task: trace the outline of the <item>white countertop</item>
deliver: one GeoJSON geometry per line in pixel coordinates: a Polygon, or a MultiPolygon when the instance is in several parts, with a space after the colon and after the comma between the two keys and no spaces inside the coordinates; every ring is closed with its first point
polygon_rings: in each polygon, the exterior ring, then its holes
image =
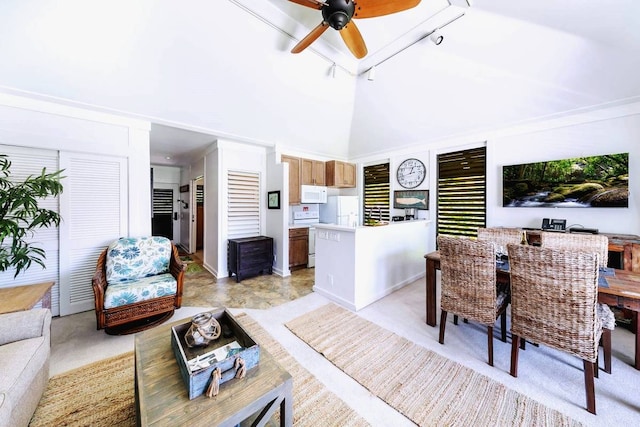
{"type": "Polygon", "coordinates": [[[369,229],[374,229],[385,228],[391,226],[395,226],[403,224],[427,224],[431,222],[431,220],[418,219],[417,220],[390,222],[386,225],[372,226],[362,226],[352,227],[334,224],[330,224],[320,223],[314,225],[318,228],[321,228],[351,232],[355,232],[356,230],[369,229]]]}

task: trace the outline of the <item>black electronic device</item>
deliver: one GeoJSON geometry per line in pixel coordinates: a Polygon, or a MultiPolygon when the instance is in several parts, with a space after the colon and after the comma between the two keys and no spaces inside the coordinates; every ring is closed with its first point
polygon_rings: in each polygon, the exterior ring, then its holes
{"type": "Polygon", "coordinates": [[[594,234],[598,234],[599,230],[595,228],[576,227],[572,227],[568,229],[570,233],[577,233],[594,234]]]}
{"type": "Polygon", "coordinates": [[[555,219],[543,218],[541,229],[544,231],[555,231],[564,232],[566,229],[566,219],[555,219]]]}

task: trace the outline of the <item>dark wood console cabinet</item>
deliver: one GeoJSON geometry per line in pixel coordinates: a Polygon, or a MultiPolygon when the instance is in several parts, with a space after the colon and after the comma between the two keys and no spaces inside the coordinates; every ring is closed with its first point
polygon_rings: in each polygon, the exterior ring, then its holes
{"type": "Polygon", "coordinates": [[[273,238],[264,236],[251,237],[234,239],[228,239],[228,251],[227,256],[229,277],[236,273],[236,281],[239,282],[243,279],[265,273],[272,274],[273,258],[273,238]]]}

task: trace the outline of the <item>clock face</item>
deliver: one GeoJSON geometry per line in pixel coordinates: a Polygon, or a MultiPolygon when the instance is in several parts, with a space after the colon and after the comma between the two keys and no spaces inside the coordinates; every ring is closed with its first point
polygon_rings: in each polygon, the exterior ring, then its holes
{"type": "Polygon", "coordinates": [[[413,158],[404,161],[400,164],[397,170],[397,178],[398,182],[402,187],[410,189],[417,187],[424,181],[426,174],[426,169],[424,164],[420,160],[413,158]]]}

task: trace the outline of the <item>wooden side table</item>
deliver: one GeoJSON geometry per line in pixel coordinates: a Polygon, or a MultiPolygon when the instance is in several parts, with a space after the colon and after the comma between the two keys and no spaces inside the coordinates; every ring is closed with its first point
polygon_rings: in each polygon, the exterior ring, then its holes
{"type": "Polygon", "coordinates": [[[28,310],[34,307],[38,302],[42,300],[42,307],[51,309],[51,289],[55,282],[45,282],[40,284],[18,286],[5,288],[0,288],[0,314],[28,310]]]}

